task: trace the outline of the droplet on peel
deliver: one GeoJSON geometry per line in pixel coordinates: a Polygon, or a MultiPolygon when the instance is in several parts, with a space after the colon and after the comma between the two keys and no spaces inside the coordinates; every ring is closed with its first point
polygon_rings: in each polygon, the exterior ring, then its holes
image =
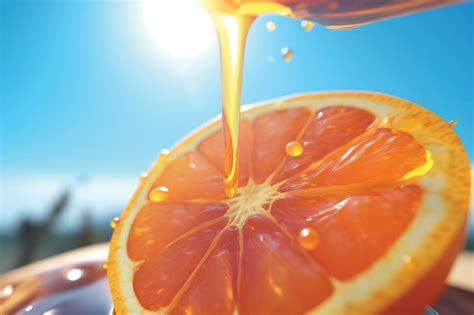
{"type": "Polygon", "coordinates": [[[4,287],[3,288],[1,294],[2,297],[7,297],[12,295],[13,291],[13,286],[9,284],[4,287]]]}
{"type": "Polygon", "coordinates": [[[140,175],[140,179],[143,180],[147,178],[148,177],[148,173],[146,172],[142,172],[140,175]]]}
{"type": "Polygon", "coordinates": [[[283,47],[281,50],[281,53],[285,62],[291,62],[293,58],[293,53],[291,49],[287,47],[283,47]]]}
{"type": "Polygon", "coordinates": [[[451,127],[453,127],[457,126],[458,122],[456,120],[452,120],[447,124],[451,127]]]}
{"type": "Polygon", "coordinates": [[[161,156],[168,156],[170,154],[170,150],[166,148],[165,148],[161,150],[160,153],[161,156]]]}
{"type": "Polygon", "coordinates": [[[266,27],[269,32],[274,32],[276,29],[276,23],[275,23],[272,21],[267,21],[266,23],[266,27]]]}
{"type": "Polygon", "coordinates": [[[119,217],[115,217],[111,219],[110,224],[111,228],[114,229],[116,228],[120,220],[119,217]]]}
{"type": "Polygon", "coordinates": [[[312,250],[316,248],[319,244],[319,240],[320,240],[318,232],[311,228],[305,228],[300,231],[300,232],[298,236],[298,242],[303,249],[308,250],[312,250]]]}
{"type": "Polygon", "coordinates": [[[304,148],[302,144],[296,141],[290,141],[286,146],[285,150],[287,154],[293,157],[297,157],[301,155],[304,152],[304,148]]]}
{"type": "Polygon", "coordinates": [[[108,267],[108,263],[106,262],[104,262],[102,266],[103,269],[107,269],[108,267]]]}
{"type": "Polygon", "coordinates": [[[168,188],[164,186],[160,186],[160,187],[155,188],[149,193],[149,197],[150,201],[155,202],[160,202],[166,200],[168,192],[168,188]]]}
{"type": "Polygon", "coordinates": [[[301,27],[302,27],[308,32],[312,30],[314,26],[314,22],[309,21],[305,20],[301,21],[301,27]]]}

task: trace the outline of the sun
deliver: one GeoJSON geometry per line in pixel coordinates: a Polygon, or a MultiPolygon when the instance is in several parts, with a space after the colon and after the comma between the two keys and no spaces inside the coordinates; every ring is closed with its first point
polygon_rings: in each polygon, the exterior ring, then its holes
{"type": "Polygon", "coordinates": [[[161,49],[175,56],[182,57],[187,57],[194,56],[203,52],[209,47],[211,42],[216,39],[216,35],[211,18],[204,9],[193,0],[144,0],[144,7],[145,21],[149,32],[161,49]]]}

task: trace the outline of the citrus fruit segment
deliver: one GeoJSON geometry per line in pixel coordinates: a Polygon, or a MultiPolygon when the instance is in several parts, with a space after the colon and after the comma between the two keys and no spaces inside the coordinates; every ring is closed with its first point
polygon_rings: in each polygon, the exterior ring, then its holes
{"type": "Polygon", "coordinates": [[[315,111],[299,140],[304,147],[304,153],[298,157],[287,157],[284,165],[275,177],[274,182],[278,182],[288,178],[292,175],[294,175],[303,170],[312,163],[320,159],[343,144],[364,132],[375,120],[375,116],[367,111],[352,107],[342,106],[334,106],[320,109],[315,111]]]}
{"type": "Polygon", "coordinates": [[[186,203],[180,204],[174,203],[158,204],[150,204],[146,206],[139,212],[134,221],[130,231],[127,251],[131,259],[135,261],[139,261],[151,258],[157,253],[179,237],[193,230],[205,227],[222,218],[228,207],[224,204],[198,204],[186,203]]]}
{"type": "Polygon", "coordinates": [[[237,289],[237,281],[236,276],[238,272],[237,268],[239,259],[239,231],[235,228],[228,228],[220,235],[217,243],[195,274],[194,278],[187,289],[182,291],[182,296],[177,296],[176,305],[171,312],[174,314],[183,314],[187,312],[202,314],[231,314],[234,308],[237,289]],[[211,303],[201,303],[201,301],[214,301],[211,303]]]}
{"type": "Polygon", "coordinates": [[[383,254],[388,248],[403,232],[416,215],[422,194],[422,190],[416,185],[379,189],[350,196],[341,195],[332,197],[304,199],[300,198],[285,198],[274,202],[271,213],[283,226],[295,236],[304,228],[311,228],[319,234],[319,244],[315,249],[310,251],[310,255],[323,266],[328,273],[340,280],[346,280],[360,272],[383,254]]]}
{"type": "Polygon", "coordinates": [[[330,295],[334,288],[322,268],[308,255],[301,250],[296,242],[288,240],[288,236],[269,218],[255,216],[249,218],[243,229],[243,252],[240,287],[238,293],[238,309],[243,314],[284,314],[303,313],[319,303],[330,295]]]}
{"type": "Polygon", "coordinates": [[[294,108],[261,114],[254,119],[253,128],[252,164],[253,178],[256,183],[261,183],[265,181],[271,173],[273,173],[278,166],[285,157],[285,150],[281,150],[290,142],[299,138],[299,134],[304,130],[305,126],[311,117],[312,112],[305,108],[294,108]]]}
{"type": "Polygon", "coordinates": [[[220,121],[216,120],[199,129],[179,143],[168,156],[162,156],[144,179],[122,215],[113,235],[110,247],[108,277],[117,314],[169,313],[174,314],[337,314],[358,313],[417,314],[437,296],[452,262],[461,245],[468,204],[470,180],[469,162],[461,143],[450,126],[432,113],[412,103],[388,96],[372,93],[342,92],[297,96],[249,107],[243,112],[239,140],[239,186],[237,194],[230,199],[225,196],[223,185],[223,148],[220,121]]]}

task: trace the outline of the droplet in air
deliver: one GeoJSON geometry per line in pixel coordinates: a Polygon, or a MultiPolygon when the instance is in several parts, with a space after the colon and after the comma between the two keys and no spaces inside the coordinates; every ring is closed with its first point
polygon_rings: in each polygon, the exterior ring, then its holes
{"type": "Polygon", "coordinates": [[[30,305],[26,307],[24,311],[26,312],[30,312],[33,308],[33,307],[34,306],[30,305]]]}
{"type": "Polygon", "coordinates": [[[312,30],[314,26],[314,22],[305,20],[304,20],[302,21],[301,22],[301,27],[302,27],[308,32],[312,30]]]}
{"type": "Polygon", "coordinates": [[[285,150],[287,154],[293,157],[297,157],[301,155],[304,151],[304,148],[302,144],[296,141],[291,141],[286,145],[285,150]]]}
{"type": "Polygon", "coordinates": [[[319,236],[318,232],[311,228],[303,228],[300,232],[298,236],[298,242],[303,249],[308,250],[312,250],[316,248],[319,244],[320,239],[319,236]]]}
{"type": "Polygon", "coordinates": [[[161,187],[157,187],[150,191],[149,196],[150,201],[155,202],[160,202],[166,200],[168,193],[168,188],[165,186],[159,186],[161,187]]]}
{"type": "Polygon", "coordinates": [[[1,296],[3,297],[7,297],[12,295],[13,293],[13,287],[11,284],[4,286],[1,292],[1,296]]]}
{"type": "Polygon", "coordinates": [[[457,126],[458,122],[456,120],[452,120],[447,124],[451,127],[453,127],[457,126]]]}
{"type": "Polygon", "coordinates": [[[293,58],[293,53],[291,49],[287,47],[283,47],[281,50],[281,54],[285,62],[291,62],[293,58]]]}
{"type": "Polygon", "coordinates": [[[111,219],[110,224],[111,228],[114,229],[116,228],[120,220],[119,217],[115,217],[111,219]]]}
{"type": "Polygon", "coordinates": [[[272,21],[267,21],[266,23],[266,27],[269,32],[274,32],[276,29],[276,23],[275,23],[272,21]]]}

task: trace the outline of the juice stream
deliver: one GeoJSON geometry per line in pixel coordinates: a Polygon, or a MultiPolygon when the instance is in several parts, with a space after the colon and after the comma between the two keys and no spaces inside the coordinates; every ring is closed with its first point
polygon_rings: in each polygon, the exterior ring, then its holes
{"type": "Polygon", "coordinates": [[[241,94],[243,59],[246,37],[248,31],[254,19],[252,16],[240,16],[223,13],[214,13],[213,18],[219,37],[221,58],[222,111],[222,116],[224,135],[224,185],[226,194],[229,198],[234,196],[238,187],[239,153],[238,149],[241,94]]]}
{"type": "Polygon", "coordinates": [[[238,162],[239,158],[239,127],[243,61],[245,44],[248,31],[255,17],[267,14],[277,14],[309,19],[333,29],[347,29],[359,26],[382,19],[421,10],[459,2],[455,0],[370,0],[366,1],[336,0],[303,1],[299,0],[282,0],[263,2],[255,2],[251,0],[226,0],[222,1],[210,0],[200,0],[201,4],[208,10],[212,17],[219,37],[221,60],[222,115],[224,136],[224,186],[227,197],[232,197],[236,194],[238,186],[239,170],[238,162]]]}
{"type": "Polygon", "coordinates": [[[291,11],[286,7],[278,4],[268,3],[260,3],[255,5],[244,7],[245,10],[236,10],[232,12],[214,11],[210,11],[219,38],[221,61],[222,117],[224,136],[224,186],[227,197],[232,197],[236,194],[238,186],[239,170],[239,150],[238,146],[242,80],[243,65],[245,44],[248,31],[255,17],[261,14],[268,14],[272,13],[287,14],[291,11]]]}

